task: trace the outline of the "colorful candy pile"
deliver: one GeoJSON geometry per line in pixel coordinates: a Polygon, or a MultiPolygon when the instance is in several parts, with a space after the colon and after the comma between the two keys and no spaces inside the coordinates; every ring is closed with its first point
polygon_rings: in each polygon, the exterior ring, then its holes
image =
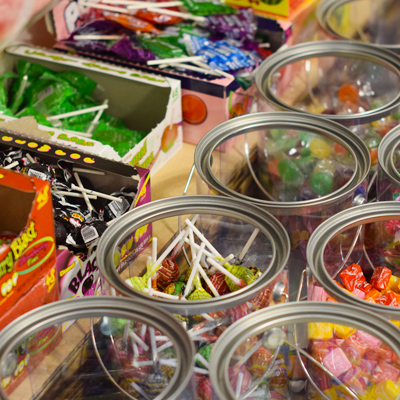
{"type": "Polygon", "coordinates": [[[117,56],[130,61],[158,65],[162,68],[173,68],[205,78],[207,75],[232,77],[243,71],[253,70],[271,52],[265,49],[255,39],[257,25],[251,9],[237,10],[218,0],[210,1],[187,0],[183,1],[155,1],[122,3],[116,6],[104,3],[80,2],[87,7],[80,15],[82,22],[63,44],[87,52],[117,56]]]}
{"type": "MultiPolygon", "coordinates": [[[[254,241],[259,231],[255,229],[237,257],[232,254],[224,258],[195,225],[199,215],[195,215],[191,220],[186,219],[181,232],[177,234],[162,254],[157,258],[157,238],[153,236],[152,243],[153,247],[152,251],[153,255],[148,261],[145,275],[141,276],[135,276],[127,279],[126,283],[135,289],[153,296],[182,301],[189,301],[218,298],[241,289],[251,284],[262,275],[262,271],[254,267],[247,267],[240,265],[250,247],[254,241]],[[191,256],[191,265],[183,274],[175,260],[185,244],[187,244],[187,251],[191,256]],[[230,263],[235,257],[235,263],[230,263]],[[200,245],[196,242],[195,238],[199,241],[200,245]]],[[[236,307],[215,312],[203,313],[199,315],[192,315],[188,318],[180,315],[175,315],[187,330],[197,349],[196,360],[196,381],[199,398],[206,400],[211,399],[212,393],[210,381],[208,375],[209,361],[214,343],[226,328],[244,316],[256,310],[267,307],[275,303],[271,296],[272,284],[255,298],[236,307]]],[[[157,352],[170,347],[171,341],[158,347],[157,352]]]]}
{"type": "Polygon", "coordinates": [[[56,72],[40,65],[20,60],[17,67],[18,76],[8,73],[0,77],[0,114],[18,117],[33,116],[39,124],[79,132],[106,145],[110,145],[122,156],[124,155],[147,135],[148,131],[138,131],[127,129],[122,121],[107,114],[108,102],[100,104],[91,97],[97,87],[97,83],[82,73],[72,71],[56,72]],[[9,84],[10,90],[7,94],[6,80],[9,84]]]}
{"type": "Polygon", "coordinates": [[[344,186],[351,177],[354,170],[354,160],[350,153],[340,145],[318,135],[307,132],[302,132],[279,129],[271,129],[265,138],[264,153],[261,158],[262,163],[258,168],[260,180],[266,190],[274,201],[303,201],[326,195],[344,186]]]}
{"type": "MultiPolygon", "coordinates": [[[[400,393],[400,361],[395,352],[375,337],[363,331],[346,326],[329,323],[309,323],[309,354],[319,362],[329,371],[330,375],[313,363],[308,362],[308,368],[314,381],[322,392],[331,399],[344,399],[355,398],[342,386],[344,385],[361,399],[367,400],[378,399],[395,400],[400,393]]],[[[312,394],[310,398],[319,399],[320,395],[310,386],[310,390],[312,394]]]]}
{"type": "Polygon", "coordinates": [[[0,152],[0,166],[6,169],[12,169],[30,176],[46,180],[50,182],[52,194],[56,244],[66,246],[83,260],[85,259],[88,249],[94,241],[102,235],[107,227],[109,222],[126,212],[131,206],[136,195],[137,187],[123,188],[110,195],[93,190],[93,185],[88,178],[80,176],[78,172],[84,172],[86,177],[89,173],[102,175],[106,173],[99,171],[94,171],[87,169],[81,170],[68,161],[59,160],[56,166],[45,163],[37,157],[21,149],[11,148],[0,152]]]}

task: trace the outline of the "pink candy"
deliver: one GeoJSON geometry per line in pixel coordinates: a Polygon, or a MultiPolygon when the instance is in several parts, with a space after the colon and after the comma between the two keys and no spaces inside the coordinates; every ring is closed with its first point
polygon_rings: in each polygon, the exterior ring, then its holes
{"type": "Polygon", "coordinates": [[[351,293],[355,295],[357,297],[361,299],[364,299],[366,295],[366,293],[357,288],[355,288],[351,293]]]}
{"type": "Polygon", "coordinates": [[[356,334],[358,338],[359,338],[371,349],[376,349],[381,343],[381,341],[375,337],[363,331],[359,330],[358,330],[356,334]]]}
{"type": "Polygon", "coordinates": [[[336,348],[332,350],[323,358],[322,363],[331,373],[337,377],[341,376],[343,374],[349,370],[352,366],[352,365],[341,348],[336,348]]]}
{"type": "Polygon", "coordinates": [[[311,301],[326,301],[328,297],[328,295],[323,288],[322,288],[318,286],[311,286],[310,289],[311,289],[311,293],[308,294],[308,299],[311,301]]]}
{"type": "Polygon", "coordinates": [[[373,372],[373,377],[376,383],[384,382],[385,381],[390,380],[394,382],[396,382],[400,374],[400,370],[394,367],[390,364],[382,360],[380,360],[377,365],[373,372]]]}

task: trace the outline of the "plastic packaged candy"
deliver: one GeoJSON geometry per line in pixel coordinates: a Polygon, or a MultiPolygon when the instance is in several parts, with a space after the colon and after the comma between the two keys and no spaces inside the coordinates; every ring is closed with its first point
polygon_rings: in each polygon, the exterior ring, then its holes
{"type": "Polygon", "coordinates": [[[205,25],[212,34],[226,38],[238,40],[253,40],[257,29],[255,18],[252,9],[248,8],[249,9],[240,9],[237,14],[233,14],[211,15],[207,17],[207,21],[205,25]]]}
{"type": "Polygon", "coordinates": [[[157,56],[161,58],[168,58],[181,57],[186,55],[184,51],[179,47],[169,43],[161,37],[141,36],[143,37],[139,37],[139,41],[144,48],[149,50],[157,56]]]}
{"type": "MultiPolygon", "coordinates": [[[[342,126],[315,116],[303,115],[299,113],[268,112],[241,116],[223,123],[216,127],[200,140],[195,151],[195,165],[197,173],[197,189],[199,194],[215,194],[240,199],[263,208],[278,218],[287,231],[291,240],[291,257],[289,265],[289,273],[294,277],[292,282],[296,282],[305,266],[306,249],[309,237],[319,224],[342,210],[366,201],[366,180],[369,170],[370,162],[368,150],[360,138],[342,126]]],[[[291,297],[296,287],[291,287],[289,292],[291,297]]]]}
{"type": "MultiPolygon", "coordinates": [[[[183,196],[153,202],[124,215],[112,224],[100,239],[97,252],[99,269],[105,279],[105,290],[110,293],[140,298],[147,302],[158,305],[173,314],[186,328],[196,347],[196,360],[195,373],[198,397],[204,396],[203,391],[209,392],[209,360],[213,345],[226,327],[254,311],[286,300],[287,275],[284,268],[289,253],[289,243],[285,232],[276,219],[254,207],[231,199],[199,196],[183,196]],[[133,238],[145,238],[145,243],[140,254],[128,249],[133,238]],[[170,230],[173,226],[177,233],[171,237],[170,230]]],[[[169,344],[165,343],[159,348],[167,349],[169,344]]]]}
{"type": "Polygon", "coordinates": [[[216,398],[226,400],[235,398],[287,400],[297,398],[310,400],[319,399],[337,400],[342,399],[376,399],[395,400],[400,393],[400,387],[398,379],[400,375],[399,356],[400,352],[398,330],[387,321],[371,312],[347,305],[317,302],[286,303],[275,307],[257,311],[229,327],[214,344],[210,362],[210,377],[216,398]]]}
{"type": "Polygon", "coordinates": [[[361,205],[350,210],[342,211],[319,226],[314,232],[310,238],[307,250],[307,258],[310,271],[308,278],[308,296],[309,300],[346,303],[355,305],[360,308],[368,309],[377,315],[384,316],[400,327],[400,271],[399,267],[400,253],[399,241],[400,227],[399,211],[400,205],[399,201],[387,201],[361,205]]]}
{"type": "Polygon", "coordinates": [[[146,33],[159,34],[160,30],[158,29],[150,23],[137,18],[132,15],[122,14],[116,14],[104,12],[104,18],[118,23],[124,27],[136,32],[142,32],[146,33]]]}
{"type": "Polygon", "coordinates": [[[114,44],[108,49],[117,55],[122,58],[130,61],[137,62],[146,62],[150,60],[154,60],[156,58],[153,52],[133,45],[131,40],[126,37],[114,44]]]}
{"type": "Polygon", "coordinates": [[[327,119],[341,123],[361,137],[369,149],[373,171],[377,167],[377,149],[380,141],[387,132],[399,123],[398,109],[400,105],[399,89],[400,85],[400,64],[396,55],[382,48],[362,43],[339,41],[326,42],[325,41],[300,44],[276,53],[267,58],[257,71],[256,84],[261,96],[258,106],[260,110],[276,110],[295,111],[308,114],[317,114],[327,119]]]}
{"type": "Polygon", "coordinates": [[[195,15],[205,16],[219,14],[232,14],[236,13],[236,9],[230,6],[219,0],[208,1],[200,0],[184,0],[183,2],[185,7],[189,10],[189,12],[195,15]]]}
{"type": "Polygon", "coordinates": [[[244,68],[253,67],[258,64],[261,60],[258,55],[240,49],[225,41],[217,41],[213,42],[206,38],[193,36],[185,34],[184,39],[188,54],[202,56],[208,61],[206,61],[209,66],[215,69],[219,69],[225,71],[233,71],[244,68]]]}
{"type": "Polygon", "coordinates": [[[182,400],[194,398],[194,385],[192,381],[194,349],[193,344],[183,328],[173,317],[159,309],[131,299],[104,296],[60,301],[39,308],[26,314],[9,325],[1,331],[0,360],[0,379],[2,383],[0,387],[0,395],[4,400],[13,398],[38,399],[73,398],[77,400],[104,397],[119,399],[133,398],[182,400]],[[160,344],[168,340],[170,344],[167,351],[158,351],[160,344]]]}
{"type": "MultiPolygon", "coordinates": [[[[166,14],[149,11],[144,8],[136,11],[134,15],[143,20],[153,23],[157,25],[175,25],[183,21],[183,19],[179,17],[168,15],[166,14]]],[[[179,11],[178,7],[169,7],[165,10],[179,11]]],[[[151,3],[148,5],[151,6],[151,3]]]]}

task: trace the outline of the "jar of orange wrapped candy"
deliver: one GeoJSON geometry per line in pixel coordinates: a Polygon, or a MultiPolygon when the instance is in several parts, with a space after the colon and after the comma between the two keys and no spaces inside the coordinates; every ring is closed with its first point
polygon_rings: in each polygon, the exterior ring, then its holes
{"type": "Polygon", "coordinates": [[[321,301],[347,303],[372,312],[376,315],[384,316],[400,327],[400,203],[396,201],[386,201],[388,202],[368,203],[339,213],[320,225],[311,236],[307,250],[307,257],[309,269],[308,280],[308,299],[312,301],[321,301]]]}
{"type": "MultiPolygon", "coordinates": [[[[153,202],[125,214],[107,229],[98,246],[97,261],[105,283],[104,288],[108,293],[140,299],[146,303],[159,306],[174,315],[185,328],[195,344],[196,350],[195,377],[198,397],[204,400],[212,399],[212,388],[210,383],[209,360],[215,342],[225,329],[244,316],[287,300],[287,278],[286,267],[290,246],[287,234],[281,224],[270,214],[254,206],[238,200],[213,196],[181,196],[153,202]],[[148,238],[146,247],[138,249],[135,245],[137,238],[144,235],[148,238]]],[[[157,342],[157,352],[165,351],[170,345],[170,341],[157,342]]]]}
{"type": "Polygon", "coordinates": [[[223,333],[214,346],[210,364],[211,380],[217,396],[220,400],[243,399],[257,400],[262,399],[286,400],[291,399],[325,399],[329,400],[350,399],[376,399],[395,400],[400,394],[400,341],[398,329],[385,319],[370,312],[350,305],[316,302],[294,302],[258,311],[242,319],[230,327],[223,333]]]}

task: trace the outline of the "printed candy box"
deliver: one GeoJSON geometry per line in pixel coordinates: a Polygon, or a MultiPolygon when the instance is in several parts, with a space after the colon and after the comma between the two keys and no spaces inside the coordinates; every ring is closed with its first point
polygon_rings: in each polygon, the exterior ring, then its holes
{"type": "MultiPolygon", "coordinates": [[[[123,133],[118,133],[117,137],[126,136],[126,130],[140,132],[139,136],[149,132],[146,136],[135,145],[130,139],[125,146],[119,152],[123,162],[150,169],[152,174],[161,168],[182,146],[182,123],[181,94],[180,81],[170,78],[138,71],[88,59],[54,52],[39,48],[18,45],[6,48],[3,59],[1,73],[15,71],[19,62],[23,61],[39,65],[37,69],[42,68],[47,68],[55,74],[66,73],[82,73],[93,82],[97,83],[92,95],[91,101],[108,108],[102,113],[112,118],[120,120],[125,126],[123,133]]],[[[47,131],[51,132],[57,141],[70,145],[82,151],[86,151],[97,147],[96,154],[101,154],[108,145],[100,145],[98,140],[94,140],[75,128],[65,132],[47,127],[47,131]],[[88,147],[88,141],[94,145],[88,147]]],[[[115,131],[110,130],[97,134],[103,138],[108,137],[103,143],[113,142],[119,144],[124,141],[116,140],[115,131]]],[[[55,96],[56,90],[51,86],[37,93],[38,99],[42,104],[47,96],[55,96]]],[[[25,112],[29,112],[30,107],[25,107],[25,112]]],[[[65,95],[62,89],[59,96],[65,95]]],[[[26,89],[31,88],[27,82],[26,89]]]]}
{"type": "MultiPolygon", "coordinates": [[[[40,278],[49,273],[55,264],[55,245],[51,195],[49,183],[33,177],[26,176],[6,170],[0,168],[0,199],[3,206],[0,210],[0,231],[2,235],[2,243],[0,247],[0,315],[4,314],[23,297],[40,278]]],[[[3,135],[3,138],[9,139],[11,137],[3,135]]]]}

